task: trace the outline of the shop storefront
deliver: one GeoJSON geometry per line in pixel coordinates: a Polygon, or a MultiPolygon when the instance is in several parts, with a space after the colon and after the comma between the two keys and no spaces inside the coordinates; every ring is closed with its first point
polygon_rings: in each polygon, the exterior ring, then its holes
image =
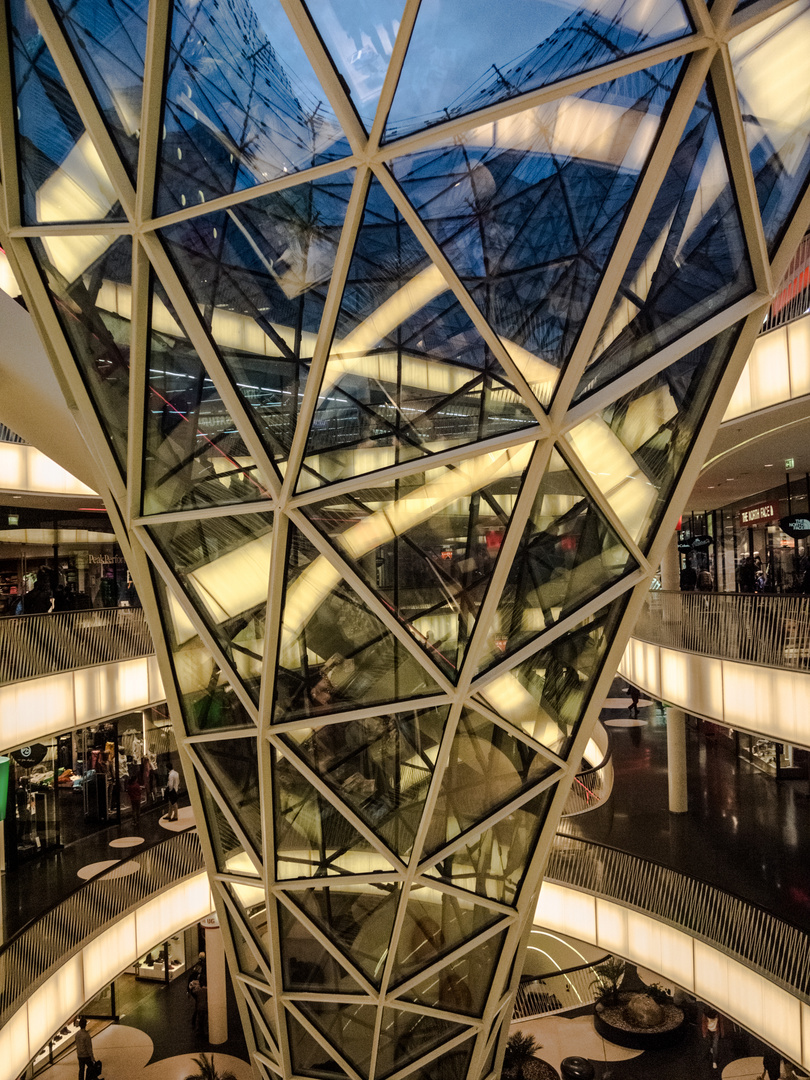
{"type": "Polygon", "coordinates": [[[142,811],[166,804],[166,785],[171,767],[179,768],[175,737],[165,708],[149,708],[9,752],[10,759],[9,804],[5,829],[7,866],[12,867],[68,845],[112,824],[120,824],[133,814],[128,796],[129,783],[137,779],[143,789],[142,811]]]}

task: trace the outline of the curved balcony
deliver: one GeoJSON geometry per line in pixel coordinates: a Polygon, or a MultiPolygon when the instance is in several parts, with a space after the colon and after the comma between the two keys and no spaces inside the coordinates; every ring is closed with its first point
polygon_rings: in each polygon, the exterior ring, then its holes
{"type": "Polygon", "coordinates": [[[77,887],[76,891],[19,931],[0,950],[0,1079],[13,1080],[21,1074],[32,1057],[82,1006],[137,959],[173,935],[211,912],[213,905],[196,830],[176,834],[118,864],[77,887]]]}
{"type": "Polygon", "coordinates": [[[109,717],[162,702],[165,696],[148,627],[141,609],[95,609],[0,619],[0,746],[8,749],[109,717]]]}
{"type": "Polygon", "coordinates": [[[664,700],[691,713],[731,727],[799,747],[810,748],[810,602],[806,597],[750,594],[682,593],[654,592],[648,596],[619,668],[621,674],[658,700],[664,700]]]}
{"type": "Polygon", "coordinates": [[[600,844],[558,835],[551,853],[535,916],[535,925],[577,938],[648,968],[713,1005],[803,1067],[810,1062],[810,935],[736,896],[661,865],[600,844]]]}
{"type": "Polygon", "coordinates": [[[613,788],[614,772],[608,732],[602,725],[598,724],[582,758],[587,767],[575,775],[562,814],[562,818],[570,818],[596,809],[608,800],[613,788]]]}

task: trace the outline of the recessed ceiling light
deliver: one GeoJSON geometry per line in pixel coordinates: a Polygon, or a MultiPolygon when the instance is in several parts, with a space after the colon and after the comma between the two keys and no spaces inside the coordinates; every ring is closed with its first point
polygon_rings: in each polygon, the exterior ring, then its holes
{"type": "Polygon", "coordinates": [[[735,478],[726,478],[726,481],[729,482],[733,482],[735,478]]]}

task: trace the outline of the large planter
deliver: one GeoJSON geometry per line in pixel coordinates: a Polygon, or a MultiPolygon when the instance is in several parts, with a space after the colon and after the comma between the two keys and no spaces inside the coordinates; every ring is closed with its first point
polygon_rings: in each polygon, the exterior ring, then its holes
{"type": "MultiPolygon", "coordinates": [[[[646,1026],[635,1026],[628,1017],[628,1004],[632,1014],[634,1005],[645,1006],[649,1000],[645,994],[621,994],[619,1006],[597,1005],[594,1017],[594,1025],[598,1034],[608,1041],[627,1048],[643,1050],[667,1048],[677,1044],[684,1035],[686,1025],[683,1010],[669,1002],[661,1006],[659,1022],[646,1026]]],[[[647,1012],[645,1007],[636,1010],[642,1014],[647,1012]]]]}

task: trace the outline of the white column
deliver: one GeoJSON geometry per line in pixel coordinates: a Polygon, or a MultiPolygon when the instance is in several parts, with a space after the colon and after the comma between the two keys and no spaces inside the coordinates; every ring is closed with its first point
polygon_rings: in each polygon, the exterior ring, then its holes
{"type": "Polygon", "coordinates": [[[226,963],[222,935],[216,915],[212,915],[203,920],[205,932],[205,955],[207,985],[209,1044],[218,1045],[227,1041],[228,1033],[226,986],[226,963]]]}
{"type": "Polygon", "coordinates": [[[688,808],[686,736],[686,719],[683,710],[667,706],[667,745],[669,810],[673,813],[686,813],[688,808]]]}
{"type": "Polygon", "coordinates": [[[662,589],[668,592],[677,592],[680,587],[680,554],[677,547],[678,541],[676,533],[667,547],[661,562],[660,568],[662,589]]]}

